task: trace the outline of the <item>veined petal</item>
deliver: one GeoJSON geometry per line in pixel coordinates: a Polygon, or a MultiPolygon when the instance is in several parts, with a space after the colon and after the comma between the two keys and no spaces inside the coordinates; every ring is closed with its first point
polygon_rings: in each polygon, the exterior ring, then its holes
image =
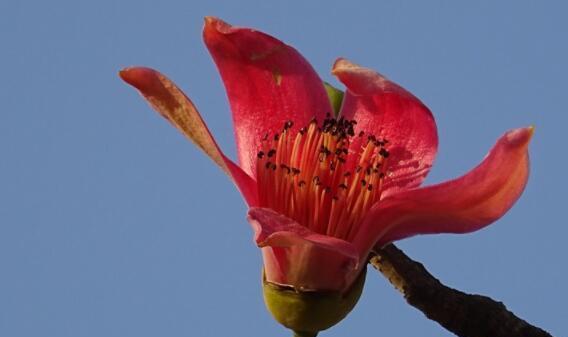
{"type": "Polygon", "coordinates": [[[124,81],[138,89],[151,106],[195,144],[206,154],[227,174],[231,177],[243,195],[248,204],[252,206],[257,205],[257,190],[255,181],[222,153],[193,103],[176,85],[165,76],[153,69],[142,67],[130,67],[119,72],[120,76],[124,81]]]}
{"type": "Polygon", "coordinates": [[[500,138],[485,159],[475,168],[460,178],[436,185],[401,192],[382,200],[372,207],[362,225],[362,229],[354,244],[359,247],[371,247],[376,243],[380,247],[390,242],[419,234],[444,233],[465,233],[478,230],[490,224],[505,214],[520,196],[526,184],[529,173],[529,164],[528,145],[533,133],[533,127],[514,129],[506,133],[500,138]]]}
{"type": "Polygon", "coordinates": [[[256,154],[259,150],[262,138],[267,134],[272,137],[276,131],[281,131],[284,123],[290,120],[297,125],[304,126],[314,117],[321,121],[327,113],[333,113],[321,80],[309,63],[295,49],[268,35],[252,29],[234,27],[217,18],[206,17],[203,35],[205,42],[218,68],[224,83],[232,110],[239,161],[242,168],[251,176],[255,176],[256,165],[256,154]]]}
{"type": "Polygon", "coordinates": [[[250,208],[248,215],[248,219],[255,233],[255,240],[258,246],[263,248],[266,281],[274,283],[293,286],[297,289],[312,290],[345,290],[357,276],[362,267],[360,254],[351,243],[340,239],[315,233],[292,219],[266,208],[250,208]]]}
{"type": "MultiPolygon", "coordinates": [[[[358,66],[345,59],[340,58],[335,62],[332,72],[347,88],[340,116],[357,121],[356,134],[361,131],[372,133],[379,138],[386,138],[389,142],[387,148],[390,153],[387,163],[387,167],[390,172],[383,188],[383,196],[391,194],[399,190],[412,188],[420,185],[429,171],[435,158],[438,144],[438,139],[435,121],[430,111],[420,100],[398,85],[372,70],[358,66]]],[[[367,137],[359,137],[354,140],[351,147],[356,150],[360,149],[367,137]]]]}

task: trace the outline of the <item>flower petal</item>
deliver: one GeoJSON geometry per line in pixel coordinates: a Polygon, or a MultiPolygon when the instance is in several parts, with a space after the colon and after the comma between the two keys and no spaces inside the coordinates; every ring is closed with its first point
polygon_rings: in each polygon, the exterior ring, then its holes
{"type": "Polygon", "coordinates": [[[529,164],[528,145],[533,133],[533,127],[514,129],[506,133],[500,138],[487,156],[478,166],[462,177],[436,185],[405,191],[388,197],[374,205],[362,225],[362,229],[354,243],[357,247],[372,247],[376,242],[378,248],[390,242],[419,234],[442,233],[465,233],[478,230],[490,224],[505,214],[520,196],[526,184],[529,173],[529,164]]]}
{"type": "Polygon", "coordinates": [[[285,285],[293,286],[297,289],[312,290],[344,290],[354,281],[361,269],[365,264],[360,261],[360,255],[353,245],[346,241],[336,238],[315,233],[291,219],[272,210],[264,208],[250,208],[248,215],[248,219],[255,233],[255,240],[258,246],[263,248],[263,253],[266,279],[270,282],[285,285]]]}
{"type": "Polygon", "coordinates": [[[193,103],[176,85],[165,76],[153,69],[142,67],[131,67],[122,70],[119,74],[124,81],[138,89],[152,107],[180,131],[204,152],[226,173],[231,177],[243,195],[248,204],[252,206],[257,205],[257,193],[256,182],[234,163],[224,155],[216,143],[193,103]]]}
{"type": "Polygon", "coordinates": [[[254,178],[256,167],[256,154],[259,150],[261,140],[267,133],[271,136],[282,129],[285,122],[290,120],[300,127],[306,125],[314,116],[321,121],[327,113],[333,113],[321,80],[309,63],[295,49],[264,33],[251,29],[234,27],[217,18],[207,17],[203,33],[205,42],[219,70],[225,86],[232,110],[239,161],[242,168],[254,178]]]}
{"type": "MultiPolygon", "coordinates": [[[[435,121],[429,109],[413,95],[398,85],[372,70],[358,66],[345,59],[340,58],[335,63],[332,71],[347,88],[342,108],[341,115],[348,119],[353,119],[357,121],[356,134],[363,131],[388,140],[387,148],[390,153],[387,166],[391,174],[383,187],[383,196],[391,194],[398,190],[412,188],[420,185],[429,171],[436,155],[438,143],[437,131],[435,121]]],[[[360,149],[367,137],[356,137],[351,148],[360,149]]],[[[356,164],[352,161],[349,165],[356,164]]]]}

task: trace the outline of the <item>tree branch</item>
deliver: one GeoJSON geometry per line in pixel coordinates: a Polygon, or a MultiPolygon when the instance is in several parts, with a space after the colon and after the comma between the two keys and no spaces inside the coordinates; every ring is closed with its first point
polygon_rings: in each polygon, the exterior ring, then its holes
{"type": "Polygon", "coordinates": [[[485,296],[469,294],[447,287],[429,273],[422,264],[412,260],[394,245],[390,244],[384,248],[376,251],[369,262],[385,276],[396,289],[403,294],[407,302],[412,306],[423,312],[428,318],[437,322],[445,328],[458,336],[467,337],[552,337],[549,333],[524,321],[508,311],[504,304],[485,296]]]}

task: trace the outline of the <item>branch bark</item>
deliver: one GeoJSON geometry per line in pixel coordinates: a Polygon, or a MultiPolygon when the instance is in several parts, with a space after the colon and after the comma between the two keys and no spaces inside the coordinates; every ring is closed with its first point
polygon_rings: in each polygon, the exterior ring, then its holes
{"type": "Polygon", "coordinates": [[[549,333],[524,321],[506,309],[504,304],[482,295],[468,294],[446,286],[429,273],[422,264],[412,260],[402,251],[395,246],[391,244],[375,252],[371,258],[370,263],[385,276],[396,289],[402,293],[408,303],[422,312],[430,319],[435,321],[448,330],[461,337],[552,337],[549,333]]]}

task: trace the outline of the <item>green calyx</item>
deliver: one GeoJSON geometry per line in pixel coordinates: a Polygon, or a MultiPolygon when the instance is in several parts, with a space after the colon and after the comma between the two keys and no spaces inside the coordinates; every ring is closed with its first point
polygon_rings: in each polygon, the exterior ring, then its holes
{"type": "Polygon", "coordinates": [[[282,286],[268,282],[263,279],[263,290],[265,303],[268,309],[276,320],[286,327],[294,331],[294,336],[301,337],[316,337],[318,332],[329,328],[341,321],[352,310],[359,299],[363,289],[365,280],[366,269],[363,269],[357,280],[353,283],[350,289],[344,292],[334,291],[303,291],[295,289],[292,287],[282,286]]]}
{"type": "Polygon", "coordinates": [[[326,82],[324,82],[324,87],[326,91],[328,98],[333,109],[334,117],[338,117],[343,100],[344,96],[344,92],[334,87],[330,84],[326,82]]]}

